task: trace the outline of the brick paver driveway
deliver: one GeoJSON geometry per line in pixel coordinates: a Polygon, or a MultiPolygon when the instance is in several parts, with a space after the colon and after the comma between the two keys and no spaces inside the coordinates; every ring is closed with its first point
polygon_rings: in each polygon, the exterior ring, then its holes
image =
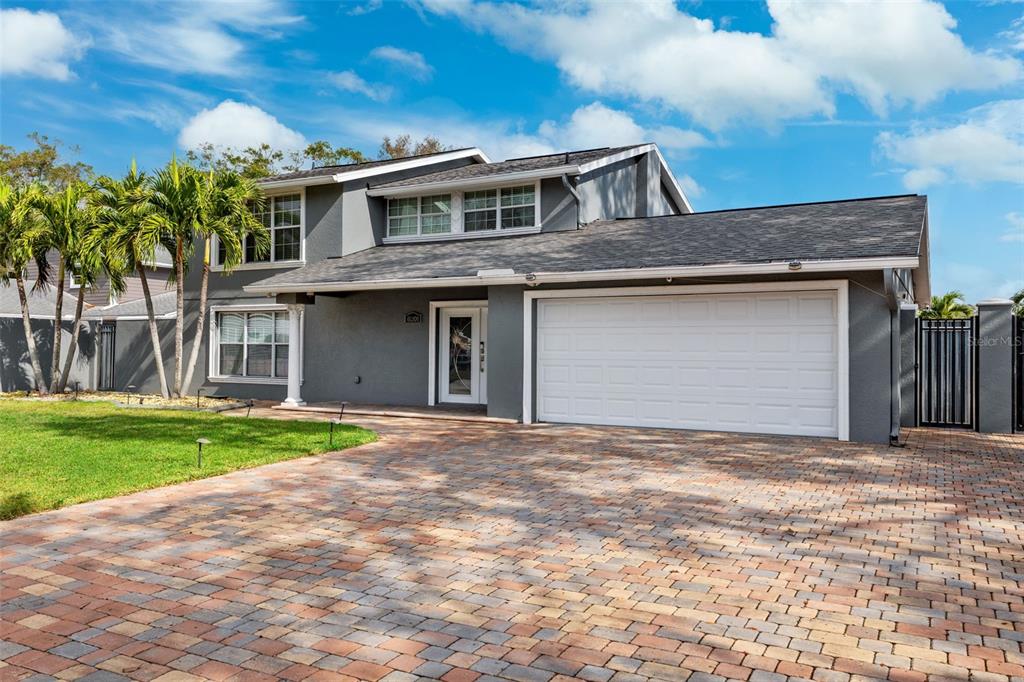
{"type": "Polygon", "coordinates": [[[844,680],[852,676],[993,680],[1024,677],[1024,438],[916,430],[903,450],[823,441],[640,430],[359,420],[384,432],[384,440],[357,450],[289,462],[2,523],[3,622],[0,676],[102,679],[409,679],[420,678],[547,680],[567,676],[598,680],[738,678],[844,680]]]}

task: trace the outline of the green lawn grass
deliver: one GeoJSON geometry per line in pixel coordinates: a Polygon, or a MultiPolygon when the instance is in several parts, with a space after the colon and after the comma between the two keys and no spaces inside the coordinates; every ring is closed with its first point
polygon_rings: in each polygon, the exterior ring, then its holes
{"type": "MultiPolygon", "coordinates": [[[[330,450],[327,423],[233,417],[201,412],[120,408],[104,402],[41,402],[0,400],[0,519],[219,474],[330,450]],[[197,439],[202,437],[212,441],[204,447],[202,469],[197,466],[197,439]]],[[[335,427],[334,451],[376,440],[373,432],[350,425],[335,427]]]]}

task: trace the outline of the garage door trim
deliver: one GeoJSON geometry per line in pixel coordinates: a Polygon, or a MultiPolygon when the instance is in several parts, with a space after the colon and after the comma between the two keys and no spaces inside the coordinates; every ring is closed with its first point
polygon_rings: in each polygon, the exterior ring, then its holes
{"type": "Polygon", "coordinates": [[[838,440],[849,441],[849,349],[848,280],[819,280],[813,281],[704,285],[678,285],[547,290],[528,290],[524,291],[523,358],[523,424],[533,423],[535,411],[534,398],[534,342],[536,333],[534,309],[536,299],[562,298],[592,298],[695,295],[706,294],[820,291],[835,291],[837,295],[837,379],[837,402],[838,440]]]}

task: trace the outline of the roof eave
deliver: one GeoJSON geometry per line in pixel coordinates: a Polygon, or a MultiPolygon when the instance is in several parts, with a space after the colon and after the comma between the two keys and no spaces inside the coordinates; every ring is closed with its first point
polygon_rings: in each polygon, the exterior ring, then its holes
{"type": "MultiPolygon", "coordinates": [[[[349,291],[522,284],[532,285],[583,282],[645,280],[649,279],[782,274],[793,274],[789,260],[764,263],[736,263],[648,268],[632,268],[566,272],[541,272],[491,276],[487,275],[429,278],[389,279],[322,283],[264,284],[258,282],[242,287],[246,292],[273,295],[281,293],[325,293],[349,291]]],[[[919,257],[894,256],[810,261],[801,261],[801,267],[795,272],[804,273],[879,270],[886,268],[916,268],[919,264],[919,257]]]]}
{"type": "Polygon", "coordinates": [[[466,149],[413,158],[363,169],[318,176],[277,180],[266,180],[258,183],[262,189],[274,189],[320,185],[336,184],[389,173],[432,165],[465,158],[474,158],[480,163],[490,163],[489,157],[479,148],[474,147],[466,149]]]}

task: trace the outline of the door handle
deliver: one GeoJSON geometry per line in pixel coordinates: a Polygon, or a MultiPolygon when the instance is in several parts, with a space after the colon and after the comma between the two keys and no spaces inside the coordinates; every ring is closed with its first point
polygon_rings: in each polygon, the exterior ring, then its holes
{"type": "Polygon", "coordinates": [[[485,358],[486,354],[484,341],[480,341],[479,367],[479,371],[482,373],[485,372],[485,358]]]}

